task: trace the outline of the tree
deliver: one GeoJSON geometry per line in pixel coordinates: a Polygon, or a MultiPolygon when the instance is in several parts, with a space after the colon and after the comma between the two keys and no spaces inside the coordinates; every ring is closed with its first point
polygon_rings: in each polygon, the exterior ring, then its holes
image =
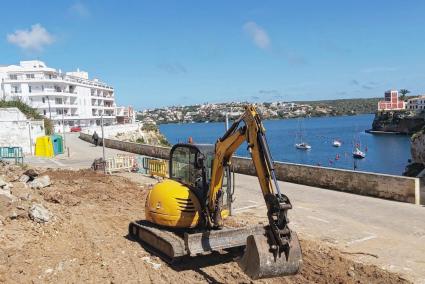
{"type": "Polygon", "coordinates": [[[399,93],[401,93],[400,100],[403,100],[404,101],[406,97],[406,94],[410,93],[410,91],[406,89],[400,89],[399,93]]]}

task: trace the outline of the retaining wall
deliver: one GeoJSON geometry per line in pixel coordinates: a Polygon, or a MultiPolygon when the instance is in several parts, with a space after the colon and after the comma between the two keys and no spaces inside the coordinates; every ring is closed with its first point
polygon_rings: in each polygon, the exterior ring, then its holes
{"type": "MultiPolygon", "coordinates": [[[[420,182],[418,178],[414,178],[373,173],[346,170],[289,163],[275,162],[275,166],[277,179],[288,182],[323,188],[382,198],[399,201],[420,204],[420,182]]],[[[168,159],[170,148],[146,145],[109,139],[105,139],[105,147],[117,149],[142,155],[164,159],[168,159]]],[[[250,158],[235,157],[231,160],[236,173],[251,175],[255,175],[255,170],[250,158]]],[[[91,142],[91,136],[80,132],[80,138],[87,141],[91,142]]]]}

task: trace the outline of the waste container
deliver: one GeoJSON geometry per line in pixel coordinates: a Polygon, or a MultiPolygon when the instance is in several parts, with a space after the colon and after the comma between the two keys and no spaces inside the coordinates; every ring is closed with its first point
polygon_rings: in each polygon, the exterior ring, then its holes
{"type": "Polygon", "coordinates": [[[64,153],[63,146],[63,138],[61,135],[55,134],[50,136],[53,146],[54,155],[62,154],[64,153]]]}
{"type": "Polygon", "coordinates": [[[37,138],[35,148],[35,156],[40,157],[52,157],[54,156],[54,152],[53,145],[51,138],[48,136],[41,136],[37,138]]]}

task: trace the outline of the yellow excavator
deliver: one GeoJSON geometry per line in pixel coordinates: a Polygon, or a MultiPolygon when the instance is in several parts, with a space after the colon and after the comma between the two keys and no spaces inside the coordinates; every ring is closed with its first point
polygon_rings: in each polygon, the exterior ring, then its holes
{"type": "Polygon", "coordinates": [[[259,115],[253,105],[245,107],[244,112],[214,145],[196,144],[176,144],[171,148],[169,163],[169,178],[155,185],[148,193],[145,208],[145,220],[132,222],[129,226],[129,236],[143,243],[151,250],[170,262],[190,256],[239,247],[246,247],[238,262],[243,271],[253,279],[297,274],[302,264],[302,254],[297,234],[288,227],[287,211],[293,207],[287,196],[283,194],[276,179],[273,162],[265,136],[265,131],[259,115]],[[226,184],[230,183],[231,175],[227,175],[232,155],[243,142],[247,143],[267,208],[268,224],[236,228],[225,227],[222,220],[229,215],[229,200],[224,198],[225,191],[230,189],[223,185],[223,178],[227,178],[226,184]]]}

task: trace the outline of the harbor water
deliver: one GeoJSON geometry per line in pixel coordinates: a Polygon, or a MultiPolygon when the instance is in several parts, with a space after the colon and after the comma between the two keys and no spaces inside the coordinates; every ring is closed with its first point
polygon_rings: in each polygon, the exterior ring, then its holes
{"type": "MultiPolygon", "coordinates": [[[[374,117],[373,115],[359,115],[353,116],[310,118],[302,119],[302,123],[297,119],[272,120],[264,121],[264,125],[266,129],[266,134],[274,160],[279,161],[322,166],[372,172],[401,175],[410,158],[410,137],[400,135],[377,135],[365,133],[364,130],[370,128],[374,117]],[[366,158],[359,160],[353,159],[352,154],[353,148],[356,144],[360,144],[361,150],[366,153],[366,158]],[[300,150],[295,148],[295,143],[299,143],[300,131],[302,134],[303,140],[312,146],[310,150],[300,150]],[[335,138],[342,142],[341,147],[333,147],[332,143],[335,138]]],[[[214,143],[225,131],[225,123],[191,123],[187,124],[166,124],[160,125],[161,132],[165,135],[170,143],[186,142],[190,136],[195,143],[214,143]]],[[[249,156],[246,145],[242,145],[236,154],[240,156],[249,156]]]]}

